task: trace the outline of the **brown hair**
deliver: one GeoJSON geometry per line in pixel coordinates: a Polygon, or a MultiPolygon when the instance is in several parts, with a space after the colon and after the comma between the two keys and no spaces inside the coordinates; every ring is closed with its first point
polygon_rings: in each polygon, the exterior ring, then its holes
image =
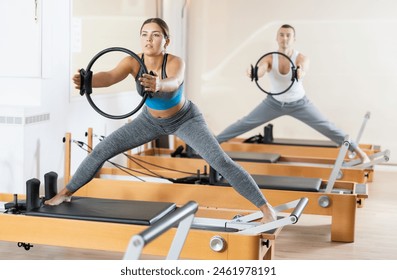
{"type": "Polygon", "coordinates": [[[294,37],[296,35],[295,28],[292,26],[288,24],[284,24],[279,28],[289,28],[293,30],[294,34],[294,37]]]}
{"type": "Polygon", "coordinates": [[[149,23],[155,23],[159,25],[161,29],[165,39],[168,39],[169,37],[169,28],[166,22],[160,18],[150,18],[146,20],[145,20],[141,27],[140,31],[141,33],[144,26],[145,25],[149,23]]]}

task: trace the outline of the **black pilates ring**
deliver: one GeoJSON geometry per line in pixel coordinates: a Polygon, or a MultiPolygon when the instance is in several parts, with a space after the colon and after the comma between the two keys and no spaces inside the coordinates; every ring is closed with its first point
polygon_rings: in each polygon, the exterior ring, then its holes
{"type": "Polygon", "coordinates": [[[297,70],[300,68],[295,66],[294,62],[290,59],[290,57],[283,53],[279,52],[269,52],[260,57],[255,65],[256,66],[251,65],[251,81],[255,81],[256,84],[260,90],[269,95],[278,95],[282,94],[286,92],[291,88],[295,81],[298,81],[297,74],[297,70]],[[291,82],[288,87],[284,90],[280,92],[276,93],[269,92],[262,88],[258,82],[258,66],[259,62],[266,56],[271,55],[276,54],[281,55],[288,59],[291,65],[292,76],[291,77],[291,82]]]}
{"type": "Polygon", "coordinates": [[[92,89],[92,73],[91,69],[95,62],[102,56],[107,53],[117,51],[126,53],[133,57],[140,65],[142,70],[142,74],[148,74],[147,68],[140,57],[136,54],[130,50],[125,48],[119,47],[111,47],[101,51],[92,58],[88,64],[86,69],[81,69],[80,72],[80,95],[85,95],[89,103],[94,110],[103,116],[107,118],[114,119],[124,119],[129,117],[136,113],[144,104],[147,98],[153,94],[151,92],[145,91],[141,94],[142,98],[140,102],[133,110],[128,113],[121,115],[112,115],[105,112],[100,109],[94,102],[91,97],[92,89]]]}

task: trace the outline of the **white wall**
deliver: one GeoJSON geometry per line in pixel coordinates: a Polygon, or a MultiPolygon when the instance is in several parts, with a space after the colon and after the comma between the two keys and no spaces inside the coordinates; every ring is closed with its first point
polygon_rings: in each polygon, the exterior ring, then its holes
{"type": "MultiPolygon", "coordinates": [[[[12,78],[14,77],[2,78],[1,96],[3,101],[9,100],[0,104],[1,115],[9,118],[11,122],[1,122],[0,127],[1,134],[0,143],[1,150],[0,155],[0,192],[25,193],[25,181],[34,177],[42,181],[45,173],[51,171],[57,171],[62,177],[63,171],[63,147],[62,138],[65,132],[68,113],[69,85],[69,4],[68,0],[53,1],[47,0],[40,0],[39,5],[40,10],[39,17],[42,31],[41,48],[42,52],[36,54],[42,64],[40,76],[35,78],[24,77],[12,78]]],[[[13,61],[23,69],[25,61],[16,56],[13,61]]],[[[7,45],[19,42],[7,41],[7,45]]],[[[29,49],[29,41],[25,47],[29,49]]],[[[14,26],[8,26],[11,30],[14,26]]]]}

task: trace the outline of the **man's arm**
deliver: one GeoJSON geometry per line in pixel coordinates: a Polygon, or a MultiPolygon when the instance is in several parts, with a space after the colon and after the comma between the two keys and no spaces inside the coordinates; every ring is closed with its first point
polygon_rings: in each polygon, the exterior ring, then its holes
{"type": "Polygon", "coordinates": [[[309,61],[308,57],[305,56],[301,54],[299,54],[296,61],[297,72],[297,76],[298,80],[304,78],[309,68],[309,61]]]}

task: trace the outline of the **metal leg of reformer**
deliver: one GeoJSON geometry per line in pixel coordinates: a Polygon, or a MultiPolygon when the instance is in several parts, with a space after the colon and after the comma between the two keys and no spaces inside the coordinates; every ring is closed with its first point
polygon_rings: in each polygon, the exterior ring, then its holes
{"type": "MultiPolygon", "coordinates": [[[[365,114],[363,122],[361,126],[356,139],[356,143],[359,144],[361,140],[362,135],[365,128],[366,124],[370,117],[370,113],[369,111],[365,114]]],[[[351,159],[355,157],[356,157],[356,152],[352,151],[349,151],[348,154],[351,159]]]]}
{"type": "Polygon", "coordinates": [[[178,228],[171,245],[170,249],[166,258],[168,260],[174,260],[178,259],[181,252],[186,239],[191,226],[194,218],[194,214],[187,216],[185,219],[180,222],[178,228]]]}
{"type": "Polygon", "coordinates": [[[200,218],[196,217],[193,221],[193,226],[209,227],[222,227],[226,229],[230,229],[237,230],[239,234],[257,234],[261,233],[282,227],[288,225],[295,224],[298,220],[302,213],[308,202],[308,198],[305,197],[300,199],[296,200],[274,207],[274,209],[277,213],[285,210],[295,208],[288,217],[282,218],[275,221],[263,224],[259,222],[252,222],[263,217],[263,214],[259,211],[253,213],[248,215],[236,218],[232,220],[209,218],[200,218]]]}
{"type": "Polygon", "coordinates": [[[366,124],[368,121],[370,117],[370,113],[369,111],[365,114],[363,122],[360,128],[359,132],[357,136],[356,141],[357,144],[360,143],[363,132],[365,128],[366,124]]]}
{"type": "Polygon", "coordinates": [[[337,157],[334,165],[329,178],[327,184],[325,191],[326,193],[330,193],[332,190],[337,179],[339,175],[340,170],[343,165],[346,154],[350,145],[349,137],[347,135],[339,151],[338,157],[337,157]]]}
{"type": "Polygon", "coordinates": [[[191,201],[173,212],[138,234],[133,236],[130,240],[123,258],[125,260],[138,260],[145,245],[146,245],[178,223],[178,227],[176,233],[172,242],[166,260],[174,260],[178,259],[193,221],[194,215],[198,209],[198,204],[191,201]]]}

